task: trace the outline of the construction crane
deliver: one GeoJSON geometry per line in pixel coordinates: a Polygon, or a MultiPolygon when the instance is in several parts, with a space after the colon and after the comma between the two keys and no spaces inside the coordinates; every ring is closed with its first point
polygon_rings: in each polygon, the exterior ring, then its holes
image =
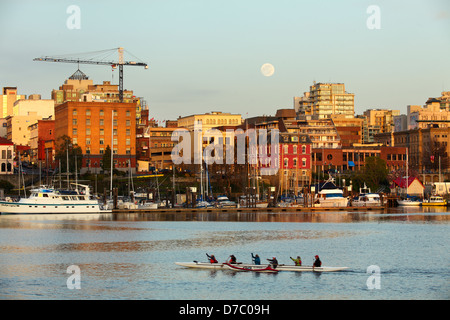
{"type": "Polygon", "coordinates": [[[97,53],[101,52],[104,53],[110,52],[117,49],[119,57],[117,61],[100,60],[86,59],[75,58],[55,57],[50,57],[46,56],[38,58],[33,59],[33,61],[59,62],[67,63],[88,64],[105,65],[109,65],[115,68],[118,64],[119,68],[119,98],[120,102],[123,102],[123,66],[142,66],[146,69],[148,69],[148,64],[143,62],[129,61],[124,61],[123,55],[124,51],[124,48],[121,47],[113,49],[94,52],[97,53]]]}

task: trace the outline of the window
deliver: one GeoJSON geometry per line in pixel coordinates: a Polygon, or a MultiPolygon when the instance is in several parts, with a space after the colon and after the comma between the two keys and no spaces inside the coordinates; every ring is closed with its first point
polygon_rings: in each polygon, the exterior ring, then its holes
{"type": "Polygon", "coordinates": [[[306,146],[304,145],[302,145],[302,153],[305,154],[306,152],[306,146]]]}
{"type": "Polygon", "coordinates": [[[90,128],[86,128],[86,135],[90,135],[91,133],[91,129],[90,128]]]}
{"type": "Polygon", "coordinates": [[[126,135],[129,136],[130,134],[130,129],[126,129],[126,135]]]}
{"type": "Polygon", "coordinates": [[[130,120],[126,120],[126,126],[131,126],[131,121],[130,120]]]}
{"type": "Polygon", "coordinates": [[[130,139],[126,139],[126,145],[131,145],[131,140],[130,139]]]}
{"type": "Polygon", "coordinates": [[[87,115],[85,116],[90,116],[91,114],[91,113],[90,109],[87,109],[85,114],[87,115]]]}
{"type": "Polygon", "coordinates": [[[73,125],[77,125],[77,119],[75,118],[73,118],[72,123],[73,125]]]}
{"type": "Polygon", "coordinates": [[[77,128],[73,128],[72,133],[72,135],[77,135],[77,128]]]}
{"type": "Polygon", "coordinates": [[[99,142],[100,145],[104,145],[104,140],[105,139],[101,138],[100,137],[99,142]]]}
{"type": "Polygon", "coordinates": [[[77,115],[77,111],[75,108],[72,113],[73,115],[77,115]]]}
{"type": "Polygon", "coordinates": [[[99,123],[100,121],[99,125],[100,123],[100,126],[102,126],[104,125],[104,119],[100,119],[99,123]]]}
{"type": "Polygon", "coordinates": [[[100,110],[99,113],[100,116],[104,116],[104,110],[100,110]]]}
{"type": "Polygon", "coordinates": [[[288,158],[285,158],[284,161],[284,166],[285,168],[288,167],[288,158]]]}
{"type": "Polygon", "coordinates": [[[86,138],[86,145],[90,145],[91,143],[91,142],[90,138],[86,138]]]}
{"type": "Polygon", "coordinates": [[[100,154],[104,154],[104,148],[100,148],[100,154]]]}
{"type": "Polygon", "coordinates": [[[295,144],[293,147],[293,153],[296,154],[297,154],[297,147],[295,144]]]}
{"type": "Polygon", "coordinates": [[[302,158],[302,167],[306,167],[306,158],[302,158]]]}
{"type": "Polygon", "coordinates": [[[126,116],[128,117],[131,116],[131,113],[128,109],[126,112],[126,116]]]}
{"type": "Polygon", "coordinates": [[[297,167],[297,158],[294,158],[293,161],[293,166],[296,167],[297,167]]]}
{"type": "Polygon", "coordinates": [[[102,128],[98,131],[101,132],[98,134],[103,135],[104,135],[104,129],[102,128]]]}
{"type": "Polygon", "coordinates": [[[91,124],[90,118],[87,118],[86,121],[86,125],[88,126],[92,125],[91,124]]]}

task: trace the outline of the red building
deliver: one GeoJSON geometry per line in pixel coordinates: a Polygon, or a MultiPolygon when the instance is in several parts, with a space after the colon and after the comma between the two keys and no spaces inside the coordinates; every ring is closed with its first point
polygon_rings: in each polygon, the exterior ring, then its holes
{"type": "MultiPolygon", "coordinates": [[[[284,132],[279,132],[279,140],[278,161],[276,166],[274,167],[279,169],[272,172],[272,175],[267,175],[263,177],[271,185],[279,186],[281,193],[292,193],[296,194],[300,193],[303,186],[310,184],[311,178],[311,157],[312,143],[308,135],[304,134],[284,132]]],[[[270,135],[268,132],[268,156],[270,157],[271,148],[270,139],[270,135]]],[[[260,169],[269,167],[269,164],[260,163],[260,169]]]]}

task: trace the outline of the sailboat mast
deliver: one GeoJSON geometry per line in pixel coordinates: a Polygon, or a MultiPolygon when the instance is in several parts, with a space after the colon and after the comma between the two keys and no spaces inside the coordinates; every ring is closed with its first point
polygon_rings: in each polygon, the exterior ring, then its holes
{"type": "Polygon", "coordinates": [[[408,171],[409,164],[408,155],[409,151],[408,153],[408,149],[407,147],[406,162],[406,199],[408,195],[409,180],[408,171]]]}

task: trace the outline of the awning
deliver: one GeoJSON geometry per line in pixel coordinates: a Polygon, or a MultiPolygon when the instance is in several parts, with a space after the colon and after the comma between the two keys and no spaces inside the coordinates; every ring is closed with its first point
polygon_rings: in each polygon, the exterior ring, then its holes
{"type": "Polygon", "coordinates": [[[355,167],[355,165],[353,161],[348,161],[348,166],[351,167],[355,167]]]}

